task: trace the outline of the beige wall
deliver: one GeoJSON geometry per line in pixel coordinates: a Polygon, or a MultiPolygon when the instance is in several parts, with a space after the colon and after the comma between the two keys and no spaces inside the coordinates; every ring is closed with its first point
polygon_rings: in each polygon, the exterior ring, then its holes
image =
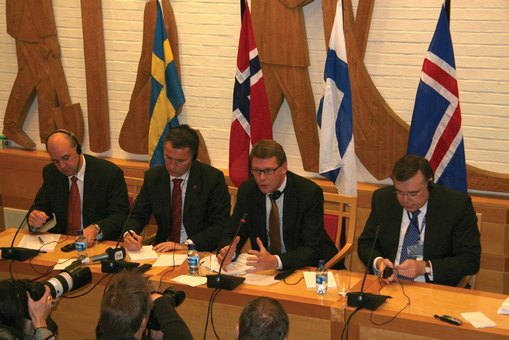
{"type": "MultiPolygon", "coordinates": [[[[509,0],[492,0],[479,2],[457,0],[452,2],[452,33],[456,55],[467,160],[470,165],[509,174],[509,0]]],[[[172,0],[177,22],[181,49],[182,79],[187,102],[181,116],[181,121],[200,129],[205,138],[213,165],[227,169],[233,81],[239,28],[239,0],[172,0]]],[[[375,4],[366,57],[367,67],[379,89],[390,105],[407,123],[410,119],[422,62],[436,24],[442,0],[379,0],[375,4]]],[[[112,150],[100,155],[120,158],[146,160],[145,156],[129,154],[120,149],[118,142],[119,131],[126,114],[136,74],[141,45],[144,0],[102,0],[106,43],[107,72],[112,150]]],[[[87,112],[80,12],[80,0],[53,0],[55,14],[65,70],[73,102],[80,102],[87,122],[87,112]]],[[[305,7],[305,12],[311,60],[310,72],[316,105],[321,97],[323,66],[325,58],[321,8],[321,1],[317,0],[305,7]]],[[[16,74],[15,41],[6,33],[5,20],[5,0],[0,0],[0,122],[2,122],[9,93],[16,74]]],[[[303,172],[287,107],[285,104],[274,126],[275,138],[287,149],[291,170],[310,176],[315,175],[303,172]]],[[[38,135],[37,104],[33,105],[24,127],[34,140],[38,135]]],[[[361,174],[360,179],[366,181],[371,179],[361,174]]],[[[89,150],[87,141],[84,145],[85,152],[89,150]]]]}

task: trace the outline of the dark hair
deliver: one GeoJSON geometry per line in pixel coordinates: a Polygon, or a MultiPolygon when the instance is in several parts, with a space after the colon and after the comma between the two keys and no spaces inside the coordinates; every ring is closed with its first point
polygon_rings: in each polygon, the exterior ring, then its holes
{"type": "Polygon", "coordinates": [[[280,166],[287,161],[286,155],[284,149],[280,144],[273,140],[261,140],[256,143],[251,151],[249,158],[249,164],[251,164],[252,158],[268,159],[269,158],[276,157],[277,162],[279,167],[280,166]]]}
{"type": "Polygon", "coordinates": [[[426,158],[420,156],[414,155],[405,155],[396,162],[393,168],[392,175],[393,181],[399,181],[401,182],[406,181],[416,175],[420,170],[427,181],[433,181],[434,177],[434,173],[432,168],[429,162],[426,158]]]}
{"type": "Polygon", "coordinates": [[[239,340],[274,340],[283,339],[288,336],[289,322],[288,315],[280,303],[274,299],[266,297],[260,297],[253,300],[243,308],[239,321],[239,340]]]}
{"type": "Polygon", "coordinates": [[[152,305],[152,301],[150,296],[151,288],[149,280],[139,273],[128,271],[123,271],[115,276],[104,294],[101,304],[100,316],[97,331],[106,336],[128,337],[133,336],[140,327],[144,318],[148,319],[152,305]]]}
{"type": "Polygon", "coordinates": [[[199,138],[198,133],[187,124],[183,124],[170,129],[165,139],[166,142],[171,142],[173,147],[179,149],[189,147],[191,152],[193,156],[193,160],[197,159],[198,154],[199,138]]]}
{"type": "Polygon", "coordinates": [[[1,329],[8,325],[11,332],[15,332],[22,336],[25,324],[25,311],[28,307],[23,302],[27,300],[26,296],[21,296],[21,294],[25,294],[25,291],[20,287],[16,285],[15,281],[11,280],[2,280],[0,283],[0,319],[1,329]]]}
{"type": "Polygon", "coordinates": [[[67,130],[63,129],[59,129],[50,133],[46,138],[46,151],[48,151],[48,141],[52,135],[59,133],[66,135],[70,141],[73,148],[75,148],[78,154],[81,154],[82,150],[82,149],[81,145],[77,139],[77,137],[71,132],[67,130]]]}

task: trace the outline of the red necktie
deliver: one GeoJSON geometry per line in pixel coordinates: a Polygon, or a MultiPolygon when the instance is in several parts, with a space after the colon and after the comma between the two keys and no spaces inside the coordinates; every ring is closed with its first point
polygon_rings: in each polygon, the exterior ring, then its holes
{"type": "Polygon", "coordinates": [[[75,236],[81,228],[81,200],[79,190],[77,184],[77,177],[73,176],[71,179],[72,183],[71,185],[68,203],[68,209],[67,230],[67,234],[75,236]]]}
{"type": "Polygon", "coordinates": [[[171,219],[172,225],[169,236],[169,241],[180,243],[180,238],[182,219],[182,193],[181,184],[183,180],[178,178],[176,178],[172,180],[173,182],[173,186],[171,202],[171,219]]]}

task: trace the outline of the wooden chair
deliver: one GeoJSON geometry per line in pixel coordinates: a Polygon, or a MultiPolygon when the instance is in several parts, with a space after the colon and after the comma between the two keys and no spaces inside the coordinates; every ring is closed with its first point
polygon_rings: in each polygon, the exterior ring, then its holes
{"type": "MultiPolygon", "coordinates": [[[[132,208],[133,203],[140,191],[143,184],[143,178],[125,176],[125,181],[127,186],[130,208],[132,208]]],[[[143,239],[142,244],[147,245],[152,244],[155,239],[155,237],[157,230],[157,225],[152,215],[148,224],[142,229],[141,235],[143,239]]]]}
{"type": "Polygon", "coordinates": [[[345,258],[345,265],[349,270],[351,266],[351,251],[353,244],[355,230],[357,210],[357,199],[356,197],[324,192],[324,223],[326,231],[333,241],[338,249],[338,253],[325,264],[326,268],[331,268],[341,260],[345,258]]]}
{"type": "MultiPolygon", "coordinates": [[[[475,289],[476,285],[476,277],[478,273],[476,273],[476,274],[464,276],[457,285],[457,287],[464,288],[475,289]]],[[[477,219],[477,226],[479,230],[480,235],[481,234],[482,226],[482,213],[476,213],[477,219]]]]}

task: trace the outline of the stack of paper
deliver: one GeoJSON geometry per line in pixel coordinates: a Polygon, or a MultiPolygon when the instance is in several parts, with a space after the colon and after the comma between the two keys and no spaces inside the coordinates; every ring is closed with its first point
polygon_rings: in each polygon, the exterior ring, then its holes
{"type": "Polygon", "coordinates": [[[505,299],[499,308],[498,311],[499,314],[509,314],[509,298],[508,298],[506,299],[505,299]]]}
{"type": "MultiPolygon", "coordinates": [[[[236,260],[237,261],[232,262],[226,267],[226,271],[222,268],[222,273],[235,276],[244,275],[247,271],[253,267],[246,264],[248,256],[251,256],[247,253],[241,253],[236,260]]],[[[209,269],[210,271],[219,272],[220,264],[215,255],[211,255],[203,258],[200,264],[205,268],[209,269]]]]}

